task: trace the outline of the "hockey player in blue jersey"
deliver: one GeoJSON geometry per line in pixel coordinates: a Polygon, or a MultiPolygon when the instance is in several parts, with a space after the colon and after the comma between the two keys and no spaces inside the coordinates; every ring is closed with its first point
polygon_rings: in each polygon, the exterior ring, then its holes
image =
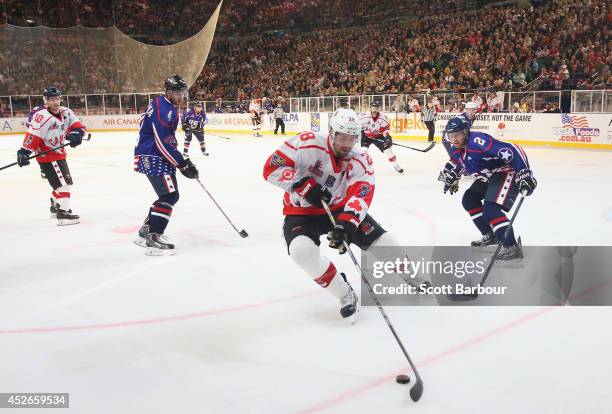
{"type": "MultiPolygon", "coordinates": [[[[468,101],[465,106],[465,111],[459,115],[463,117],[467,120],[468,124],[468,128],[471,129],[473,122],[474,122],[478,106],[474,101],[468,101]]],[[[450,157],[452,158],[452,144],[448,138],[445,130],[443,133],[442,142],[443,145],[450,157]]]]}
{"type": "Polygon", "coordinates": [[[515,239],[513,229],[507,227],[511,224],[504,212],[508,212],[514,203],[519,192],[530,196],[537,185],[525,153],[520,146],[497,140],[484,132],[470,132],[468,120],[464,117],[460,116],[450,119],[445,129],[452,147],[451,159],[446,163],[443,171],[445,179],[444,191],[453,194],[458,190],[459,177],[464,174],[473,176],[476,180],[464,194],[462,202],[465,209],[470,215],[474,223],[483,236],[481,240],[472,242],[472,246],[479,247],[501,243],[502,248],[498,256],[498,260],[510,260],[523,257],[522,249],[515,239]]]}
{"type": "Polygon", "coordinates": [[[195,135],[199,142],[201,151],[203,155],[208,156],[209,154],[206,150],[205,145],[204,126],[206,122],[206,113],[205,113],[201,102],[197,102],[193,108],[189,108],[182,114],[182,129],[185,133],[185,137],[183,153],[183,157],[188,157],[188,151],[192,139],[192,135],[195,135]]]}
{"type": "Polygon", "coordinates": [[[150,208],[147,216],[139,232],[136,244],[146,248],[146,255],[167,255],[174,254],[174,245],[164,236],[164,232],[179,196],[176,174],[176,168],[186,177],[192,179],[198,178],[198,171],[192,162],[188,159],[184,159],[177,147],[177,142],[175,134],[179,121],[178,106],[186,100],[188,87],[185,81],[178,75],[171,75],[165,81],[165,95],[160,95],[154,98],[141,118],[141,127],[137,144],[135,150],[135,171],[145,174],[153,187],[158,197],[150,208]]]}

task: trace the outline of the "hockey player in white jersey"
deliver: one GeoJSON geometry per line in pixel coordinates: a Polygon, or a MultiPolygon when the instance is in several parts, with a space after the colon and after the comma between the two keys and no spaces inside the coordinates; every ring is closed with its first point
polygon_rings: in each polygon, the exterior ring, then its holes
{"type": "Polygon", "coordinates": [[[260,133],[262,121],[261,112],[261,106],[257,99],[252,99],[249,105],[249,113],[251,114],[251,118],[253,126],[253,137],[261,137],[262,135],[260,133]]]}
{"type": "MultiPolygon", "coordinates": [[[[55,87],[46,87],[43,92],[44,105],[31,114],[31,118],[22,146],[17,152],[17,162],[20,167],[27,166],[30,162],[28,158],[33,153],[41,153],[63,145],[66,139],[72,148],[81,144],[86,131],[84,126],[71,109],[61,106],[61,92],[55,87]]],[[[61,226],[79,223],[79,216],[73,213],[70,207],[70,200],[73,182],[66,159],[66,152],[64,147],[36,157],[42,171],[52,188],[50,209],[53,217],[57,218],[57,224],[61,226]]]]}
{"type": "Polygon", "coordinates": [[[392,138],[390,134],[390,128],[388,120],[385,114],[380,111],[380,106],[377,102],[373,102],[370,107],[370,112],[361,115],[360,120],[363,130],[361,136],[361,146],[368,148],[372,144],[376,146],[380,151],[384,153],[392,164],[395,170],[400,174],[404,172],[403,168],[398,164],[397,158],[392,149],[392,138]]]}
{"type": "Polygon", "coordinates": [[[320,236],[326,233],[330,248],[338,249],[340,254],[347,252],[343,242],[352,243],[365,250],[374,245],[397,246],[397,242],[367,213],[373,198],[375,181],[371,158],[361,147],[355,146],[361,133],[361,126],[355,111],[348,109],[338,109],[330,120],[329,134],[304,132],[285,141],[267,160],[263,170],[264,178],[270,183],[284,190],[284,220],[283,231],[289,255],[315,282],[338,298],[341,304],[341,317],[353,319],[358,309],[358,299],[351,286],[330,259],[320,254],[320,236]],[[336,226],[332,225],[322,206],[322,200],[327,202],[336,219],[336,226]]]}

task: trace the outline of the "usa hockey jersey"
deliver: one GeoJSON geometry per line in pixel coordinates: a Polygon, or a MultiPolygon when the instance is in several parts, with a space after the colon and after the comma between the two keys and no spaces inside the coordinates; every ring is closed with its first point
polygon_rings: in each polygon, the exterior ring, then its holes
{"type": "MultiPolygon", "coordinates": [[[[73,130],[79,128],[85,130],[85,126],[81,122],[76,116],[73,111],[68,108],[60,106],[58,115],[50,113],[44,105],[36,110],[31,111],[27,124],[28,128],[22,147],[36,153],[40,153],[65,144],[65,137],[73,130]]],[[[44,163],[66,159],[66,152],[65,148],[61,148],[47,154],[37,156],[37,162],[44,163]]]]}
{"type": "Polygon", "coordinates": [[[324,209],[312,205],[306,200],[291,190],[293,185],[304,177],[311,177],[331,192],[332,196],[330,207],[332,211],[341,211],[338,219],[350,222],[356,226],[364,219],[371,204],[375,187],[375,181],[371,158],[358,146],[354,147],[349,154],[340,159],[336,159],[332,149],[330,136],[326,134],[317,134],[307,131],[293,137],[284,142],[267,160],[263,170],[264,179],[284,190],[283,215],[322,215],[326,214],[324,209]]]}
{"type": "Polygon", "coordinates": [[[527,156],[520,146],[510,143],[494,139],[492,136],[482,132],[470,132],[467,138],[467,143],[465,149],[459,149],[453,146],[452,149],[451,161],[457,173],[471,175],[482,181],[487,181],[495,172],[505,172],[518,171],[530,168],[527,156]]]}
{"type": "Polygon", "coordinates": [[[134,153],[135,171],[151,176],[171,175],[176,173],[175,167],[185,161],[177,148],[178,144],[175,135],[179,120],[179,112],[165,96],[160,95],[155,98],[148,107],[145,113],[141,115],[139,138],[134,153]]]}
{"type": "Polygon", "coordinates": [[[375,118],[369,113],[362,114],[360,117],[360,123],[361,123],[363,132],[370,138],[380,137],[381,135],[386,137],[390,135],[390,127],[388,119],[385,114],[379,112],[375,118]]]}
{"type": "Polygon", "coordinates": [[[199,132],[203,131],[206,120],[206,114],[203,110],[198,113],[197,114],[194,108],[189,108],[183,113],[182,118],[182,124],[186,126],[190,130],[194,132],[199,132]]]}

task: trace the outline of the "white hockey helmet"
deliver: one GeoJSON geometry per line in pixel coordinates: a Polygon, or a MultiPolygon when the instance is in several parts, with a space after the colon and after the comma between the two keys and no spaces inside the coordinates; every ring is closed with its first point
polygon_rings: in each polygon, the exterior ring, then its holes
{"type": "Polygon", "coordinates": [[[474,110],[478,109],[478,105],[474,102],[472,101],[470,101],[466,103],[465,108],[467,110],[474,110]]]}
{"type": "Polygon", "coordinates": [[[353,109],[340,108],[335,111],[332,116],[329,123],[332,141],[336,133],[343,133],[359,137],[361,133],[361,125],[359,121],[357,113],[353,109]]]}

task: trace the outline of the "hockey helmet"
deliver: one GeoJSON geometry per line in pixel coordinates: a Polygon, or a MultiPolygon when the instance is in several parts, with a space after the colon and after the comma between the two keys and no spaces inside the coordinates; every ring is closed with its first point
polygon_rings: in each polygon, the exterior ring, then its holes
{"type": "Polygon", "coordinates": [[[43,91],[43,97],[47,98],[52,97],[61,97],[62,95],[61,91],[56,87],[52,86],[47,86],[43,91]]]}
{"type": "Polygon", "coordinates": [[[176,74],[170,76],[166,78],[165,83],[165,88],[166,90],[175,91],[187,91],[188,87],[187,84],[184,79],[180,76],[176,74]]]}
{"type": "Polygon", "coordinates": [[[450,119],[447,124],[444,131],[447,133],[451,133],[465,130],[469,130],[469,124],[467,119],[463,116],[458,116],[450,119]]]}
{"type": "Polygon", "coordinates": [[[335,111],[332,116],[330,120],[330,128],[332,135],[332,139],[336,133],[342,133],[356,136],[358,137],[361,132],[361,126],[358,119],[357,113],[353,109],[340,108],[335,111]]]}

